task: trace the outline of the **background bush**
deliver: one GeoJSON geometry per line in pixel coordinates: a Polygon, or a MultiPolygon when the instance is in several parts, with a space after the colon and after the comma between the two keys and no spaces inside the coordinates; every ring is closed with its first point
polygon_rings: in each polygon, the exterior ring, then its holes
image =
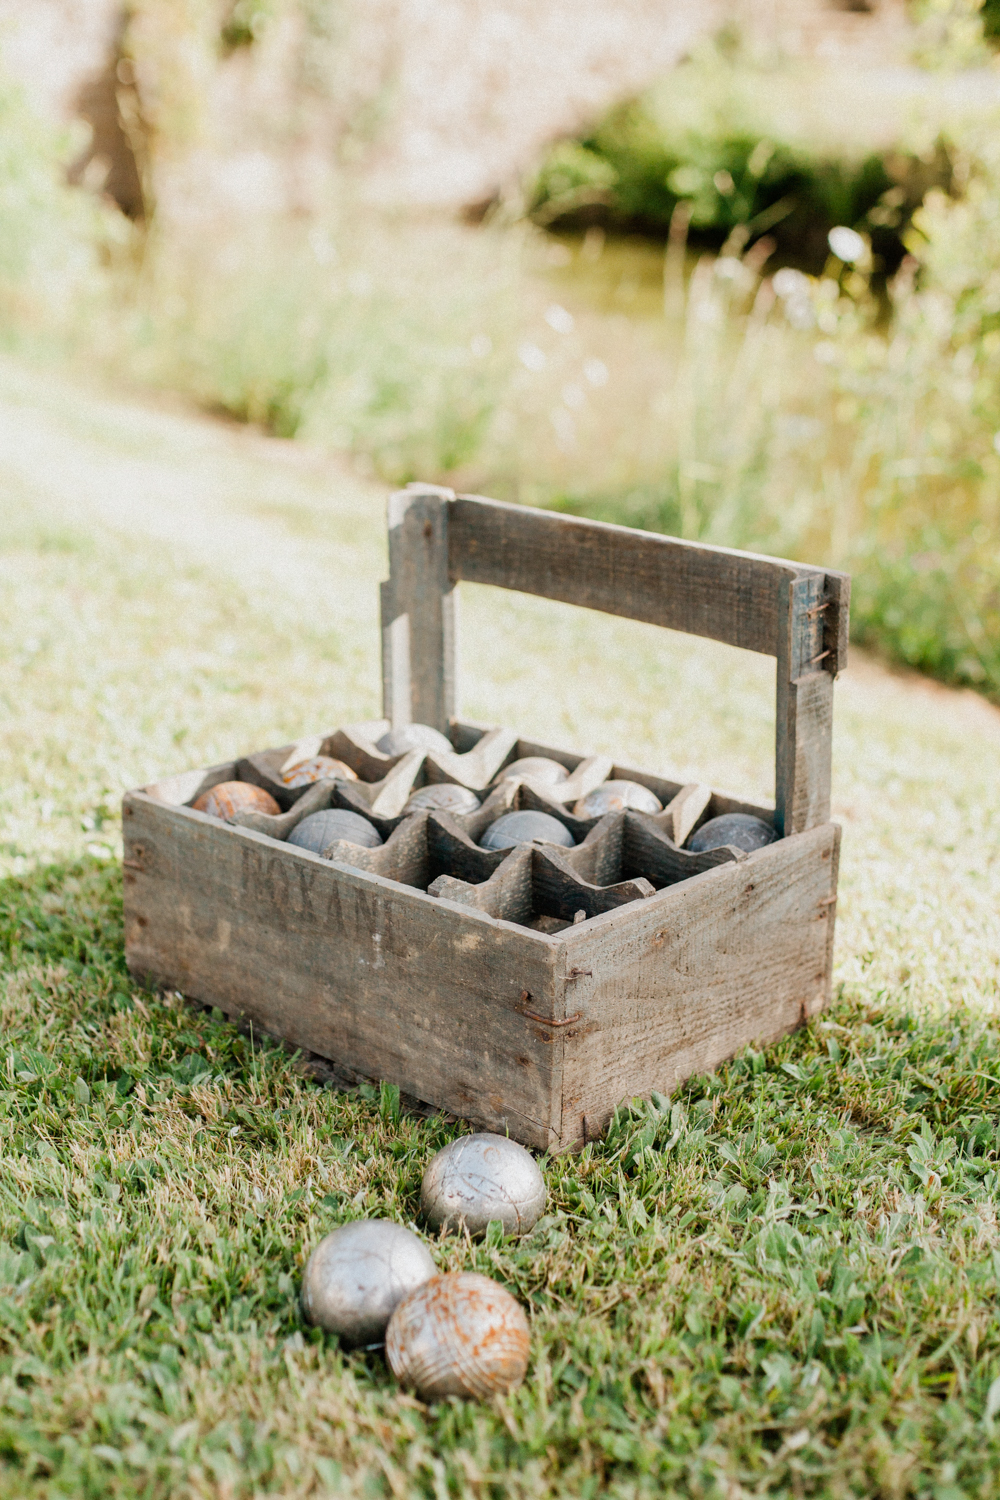
{"type": "Polygon", "coordinates": [[[809,75],[751,65],[714,43],[638,98],[615,108],[582,139],[556,142],[528,189],[529,209],[536,222],[548,227],[600,224],[610,229],[664,237],[679,203],[694,240],[718,248],[736,230],[742,243],[765,230],[774,236],[779,256],[818,272],[827,258],[826,235],[835,224],[854,226],[869,233],[881,267],[892,273],[903,257],[902,231],[929,184],[948,184],[949,164],[945,152],[872,151],[871,133],[844,125],[843,115],[873,107],[860,86],[855,97],[814,82],[817,99],[809,103],[809,75]],[[790,111],[780,105],[793,83],[799,94],[797,109],[790,111]]]}
{"type": "MultiPolygon", "coordinates": [[[[199,223],[194,230],[154,219],[142,242],[121,214],[65,181],[72,144],[44,130],[10,88],[0,90],[0,316],[7,343],[74,353],[89,369],[185,392],[210,409],[346,452],[393,484],[422,477],[700,539],[844,566],[855,574],[855,632],[898,659],[944,678],[1000,693],[1000,581],[996,553],[1000,474],[1000,153],[992,120],[945,134],[929,126],[908,156],[926,167],[948,160],[950,192],[934,187],[910,216],[897,187],[882,191],[890,168],[802,166],[801,147],[758,134],[689,134],[658,200],[665,219],[686,182],[692,224],[726,237],[721,254],[685,259],[681,242],[626,253],[654,271],[652,302],[643,318],[598,312],[582,297],[580,279],[592,242],[554,242],[536,228],[502,219],[476,230],[439,222],[388,219],[345,205],[325,222],[199,223]],[[811,193],[825,181],[827,215],[849,220],[866,192],[881,192],[852,263],[816,254],[817,273],[779,268],[778,223],[763,237],[752,230],[793,179],[811,193]],[[886,291],[877,216],[903,238],[908,257],[886,291]]],[[[602,191],[639,191],[663,142],[650,133],[649,152],[626,171],[581,143],[563,145],[544,170],[584,173],[582,163],[600,160],[602,191]]],[[[607,142],[653,128],[647,106],[608,125],[607,142]]],[[[709,77],[732,76],[732,99],[742,98],[735,66],[715,56],[709,77]]]]}

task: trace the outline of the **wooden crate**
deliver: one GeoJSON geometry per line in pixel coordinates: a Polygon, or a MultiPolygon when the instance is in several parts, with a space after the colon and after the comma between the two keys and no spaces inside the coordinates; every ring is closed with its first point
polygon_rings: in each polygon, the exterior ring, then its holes
{"type": "MultiPolygon", "coordinates": [[[[772,1041],[820,1011],[829,994],[840,831],[829,819],[832,687],[846,656],[849,579],[839,573],[417,486],[392,496],[389,509],[390,578],[382,587],[385,720],[428,723],[450,733],[455,755],[385,759],[371,743],[384,723],[315,738],[334,754],[352,755],[367,784],[322,783],[275,820],[249,813],[226,825],[188,806],[207,787],[235,776],[268,785],[290,747],[172,778],[124,798],[126,953],[131,972],[146,983],[173,988],[368,1077],[390,1081],[417,1098],[538,1148],[562,1149],[598,1136],[621,1099],[670,1089],[692,1073],[711,1069],[745,1045],[772,1041]],[[585,786],[610,768],[599,761],[456,721],[454,703],[454,586],[461,579],[519,590],[704,636],[777,658],[776,809],[761,809],[617,765],[610,774],[643,781],[669,806],[661,816],[612,813],[571,851],[537,845],[488,859],[478,848],[478,823],[425,814],[399,819],[408,786],[427,780],[462,780],[482,788],[502,762],[533,753],[555,757],[585,786]],[[329,802],[365,807],[390,837],[381,851],[342,845],[330,861],[283,842],[296,816],[329,802]],[[779,840],[747,856],[730,850],[699,856],[678,847],[690,823],[729,810],[751,811],[776,825],[779,840]]],[[[502,794],[517,805],[541,805],[529,786],[502,794]]]]}

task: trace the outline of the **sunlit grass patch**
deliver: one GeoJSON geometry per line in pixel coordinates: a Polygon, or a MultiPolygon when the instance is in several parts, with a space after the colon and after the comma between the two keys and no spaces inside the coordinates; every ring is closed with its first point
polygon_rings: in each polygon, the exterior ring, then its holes
{"type": "Polygon", "coordinates": [[[301,1321],[296,1296],[306,1253],[337,1222],[374,1214],[414,1223],[423,1164],[456,1127],[401,1114],[394,1090],[336,1094],[299,1074],[285,1052],[179,1000],[135,990],[123,966],[117,869],[93,861],[5,881],[0,889],[5,964],[0,1225],[0,1432],[5,1494],[212,1494],[435,1494],[442,1477],[456,1495],[721,1494],[765,1480],[799,1493],[918,1493],[950,1464],[961,1492],[987,1484],[998,1459],[994,1422],[1000,1403],[1000,1320],[997,1316],[1000,1047],[995,1025],[960,1016],[923,1021],[890,1001],[842,997],[820,1022],[764,1053],[751,1052],[668,1098],[622,1106],[604,1142],[547,1163],[549,1209],[530,1238],[519,1243],[436,1241],[439,1264],[494,1274],[529,1306],[534,1354],[525,1387],[489,1409],[448,1402],[430,1410],[397,1391],[377,1353],[347,1356],[301,1321]]]}
{"type": "MultiPolygon", "coordinates": [[[[494,1408],[448,1403],[428,1409],[397,1389],[378,1353],[346,1355],[302,1323],[297,1298],[304,1260],[323,1233],[351,1218],[383,1215],[417,1227],[420,1175],[430,1154],[464,1127],[408,1114],[391,1085],[339,1094],[303,1073],[287,1051],[181,999],[137,988],[123,964],[116,805],[127,785],[378,711],[376,583],[383,570],[381,495],[328,464],[317,451],[120,405],[5,366],[2,399],[18,418],[19,445],[0,450],[5,482],[4,603],[6,826],[18,830],[0,887],[0,1495],[255,1496],[261,1493],[513,1497],[749,1493],[921,1495],[944,1483],[988,1493],[998,1458],[1000,1344],[997,1314],[1000,899],[995,775],[1000,720],[985,702],[858,663],[836,690],[836,812],[845,824],[834,1006],[810,1028],[649,1103],[623,1101],[606,1140],[545,1164],[550,1203],[532,1237],[520,1243],[433,1241],[438,1264],[497,1276],[530,1310],[533,1358],[525,1386],[494,1408]],[[109,822],[84,830],[82,820],[102,805],[109,822]]],[[[772,788],[773,664],[762,657],[535,599],[461,586],[462,712],[766,800],[772,788]]]]}

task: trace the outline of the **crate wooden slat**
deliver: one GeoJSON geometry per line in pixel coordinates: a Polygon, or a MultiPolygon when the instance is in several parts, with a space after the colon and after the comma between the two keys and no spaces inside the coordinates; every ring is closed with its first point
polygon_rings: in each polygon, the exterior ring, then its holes
{"type": "Polygon", "coordinates": [[[462,579],[523,591],[715,639],[776,657],[776,824],[782,833],[797,833],[829,818],[833,678],[846,664],[849,579],[842,573],[675,539],[415,485],[391,497],[389,513],[390,580],[382,586],[384,712],[394,723],[423,722],[445,731],[455,716],[455,583],[462,579]]]}
{"type": "MultiPolygon", "coordinates": [[[[382,587],[384,695],[387,721],[430,723],[449,733],[459,755],[475,747],[484,729],[455,720],[455,585],[461,578],[527,591],[766,652],[776,657],[776,808],[774,812],[714,794],[700,817],[740,809],[772,820],[782,837],[766,847],[644,895],[578,923],[551,934],[300,849],[258,830],[221,824],[189,808],[200,791],[237,773],[237,762],[175,777],[124,798],[126,953],[133,974],[213,1005],[363,1075],[389,1080],[418,1098],[543,1149],[564,1149],[600,1134],[621,1098],[670,1088],[748,1045],[771,1040],[817,1013],[829,995],[840,829],[829,821],[832,683],[845,660],[849,581],[842,573],[686,543],[417,485],[392,497],[389,515],[390,578],[382,587]]],[[[548,754],[573,770],[582,756],[520,739],[507,757],[548,754]]],[[[680,785],[617,765],[610,774],[640,779],[668,803],[680,785]]],[[[540,861],[558,886],[565,860],[540,861]]],[[[633,888],[625,880],[604,902],[627,898],[633,888]]],[[[476,894],[458,879],[440,889],[476,894]]],[[[239,762],[249,775],[266,755],[239,762]]]]}

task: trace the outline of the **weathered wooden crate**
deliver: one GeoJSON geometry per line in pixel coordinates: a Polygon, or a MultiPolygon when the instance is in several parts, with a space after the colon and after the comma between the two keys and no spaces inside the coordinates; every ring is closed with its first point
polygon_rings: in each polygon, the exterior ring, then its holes
{"type": "MultiPolygon", "coordinates": [[[[390,580],[382,586],[385,719],[429,723],[449,733],[456,755],[385,760],[371,744],[384,723],[315,739],[332,754],[351,755],[368,784],[321,783],[277,820],[245,813],[241,826],[220,823],[188,806],[206,787],[236,777],[268,785],[290,747],[173,778],[124,798],[126,952],[134,975],[212,1005],[367,1077],[391,1081],[413,1096],[538,1148],[563,1149],[596,1137],[622,1098],[669,1090],[690,1074],[712,1068],[747,1044],[771,1041],[820,1011],[829,993],[840,831],[829,819],[832,687],[846,654],[849,579],[843,574],[413,485],[389,501],[390,580]],[[583,785],[607,773],[609,764],[456,721],[454,707],[454,586],[461,579],[519,590],[704,636],[777,658],[776,810],[762,809],[618,765],[610,773],[644,782],[668,805],[662,815],[610,814],[572,851],[537,845],[487,859],[479,849],[477,819],[398,815],[410,784],[459,779],[482,789],[503,762],[534,753],[560,759],[583,785]],[[389,838],[381,851],[338,846],[342,858],[324,859],[284,842],[290,821],[329,802],[366,807],[389,838]],[[782,837],[748,856],[729,850],[698,856],[678,847],[689,824],[734,809],[772,820],[782,837]]],[[[525,786],[502,794],[520,805],[540,805],[525,786]]]]}

